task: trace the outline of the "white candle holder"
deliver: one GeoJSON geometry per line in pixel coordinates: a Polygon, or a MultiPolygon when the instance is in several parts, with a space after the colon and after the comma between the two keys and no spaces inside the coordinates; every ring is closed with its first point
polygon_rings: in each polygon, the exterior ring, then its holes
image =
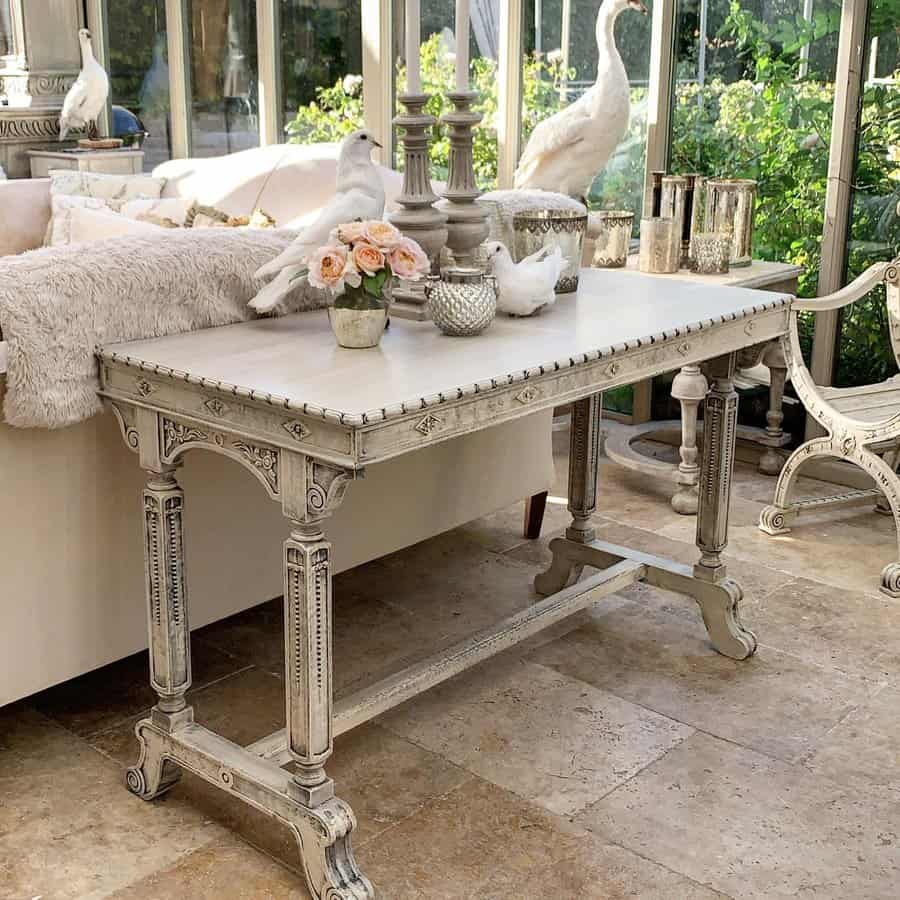
{"type": "MultiPolygon", "coordinates": [[[[423,111],[430,95],[422,94],[403,94],[398,99],[407,111],[393,119],[393,124],[401,130],[405,164],[402,188],[397,200],[402,209],[387,218],[405,235],[418,242],[431,260],[433,272],[438,270],[441,249],[446,245],[448,236],[447,216],[434,206],[438,198],[433,189],[429,173],[429,131],[437,122],[436,118],[423,111]]],[[[392,314],[402,317],[426,319],[424,285],[410,282],[402,282],[394,292],[395,302],[392,306],[392,314]]]]}
{"type": "Polygon", "coordinates": [[[481,122],[482,116],[471,109],[471,105],[478,96],[477,92],[467,91],[457,91],[446,94],[456,109],[441,117],[441,122],[450,128],[449,172],[447,188],[436,207],[447,215],[447,244],[453,255],[454,263],[459,266],[470,266],[474,264],[477,249],[488,236],[487,210],[475,201],[482,194],[476,184],[473,156],[473,128],[481,122]]]}

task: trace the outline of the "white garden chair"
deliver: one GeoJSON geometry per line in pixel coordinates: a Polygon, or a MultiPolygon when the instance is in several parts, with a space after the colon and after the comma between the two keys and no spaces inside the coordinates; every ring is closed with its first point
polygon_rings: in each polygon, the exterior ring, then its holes
{"type": "MultiPolygon", "coordinates": [[[[777,482],[773,504],[762,510],[759,523],[760,530],[772,535],[785,534],[800,514],[876,500],[879,510],[893,514],[900,543],[900,474],[896,471],[900,458],[900,375],[874,385],[845,388],[817,386],[804,363],[799,343],[798,314],[807,310],[815,312],[840,309],[860,299],[880,283],[885,283],[891,343],[895,357],[900,367],[900,261],[899,257],[892,262],[883,262],[872,266],[847,286],[826,297],[794,301],[791,312],[790,331],[783,341],[791,382],[809,414],[825,429],[827,435],[809,440],[792,453],[784,465],[777,482]],[[875,489],[846,491],[831,497],[792,501],[792,491],[800,468],[808,460],[831,457],[853,463],[870,475],[875,483],[875,489]]],[[[892,597],[900,597],[900,564],[900,560],[886,565],[881,574],[881,591],[892,597]]]]}

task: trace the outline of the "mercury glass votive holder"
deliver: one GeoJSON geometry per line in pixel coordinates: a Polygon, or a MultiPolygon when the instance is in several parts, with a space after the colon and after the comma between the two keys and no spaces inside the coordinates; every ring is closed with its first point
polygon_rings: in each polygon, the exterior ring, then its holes
{"type": "Polygon", "coordinates": [[[681,257],[681,223],[669,217],[642,218],[640,228],[639,271],[651,274],[670,274],[678,271],[681,257]]]}
{"type": "Polygon", "coordinates": [[[589,217],[591,230],[595,243],[591,266],[598,268],[620,268],[625,266],[631,237],[634,216],[633,212],[620,210],[604,210],[591,213],[589,217]]]}
{"type": "Polygon", "coordinates": [[[733,243],[731,235],[726,233],[707,232],[695,234],[692,242],[694,270],[697,274],[726,274],[729,270],[733,243]]]}
{"type": "Polygon", "coordinates": [[[588,218],[587,214],[567,209],[541,209],[516,213],[513,217],[513,230],[514,234],[513,257],[518,261],[546,247],[559,246],[565,261],[563,270],[555,287],[556,293],[569,293],[577,290],[588,218]]]}
{"type": "Polygon", "coordinates": [[[754,206],[757,189],[757,182],[749,179],[709,179],[706,183],[706,199],[705,228],[706,232],[729,233],[732,238],[732,249],[730,263],[732,267],[751,265],[752,259],[752,240],[754,220],[754,206]]]}

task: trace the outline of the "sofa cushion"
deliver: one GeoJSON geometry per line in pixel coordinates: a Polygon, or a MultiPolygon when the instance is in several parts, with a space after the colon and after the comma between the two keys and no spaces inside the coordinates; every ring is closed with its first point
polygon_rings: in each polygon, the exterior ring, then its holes
{"type": "Polygon", "coordinates": [[[52,195],[72,195],[92,197],[110,201],[122,202],[138,198],[160,198],[165,183],[164,179],[158,178],[148,175],[120,175],[57,169],[50,171],[50,189],[52,195]]]}
{"type": "Polygon", "coordinates": [[[74,244],[100,240],[127,235],[152,235],[160,230],[161,226],[125,216],[106,209],[93,209],[80,206],[73,206],[55,214],[52,221],[50,245],[74,244]]]}
{"type": "Polygon", "coordinates": [[[50,218],[50,202],[49,179],[17,179],[0,182],[0,257],[17,254],[40,246],[43,242],[50,218]]]}

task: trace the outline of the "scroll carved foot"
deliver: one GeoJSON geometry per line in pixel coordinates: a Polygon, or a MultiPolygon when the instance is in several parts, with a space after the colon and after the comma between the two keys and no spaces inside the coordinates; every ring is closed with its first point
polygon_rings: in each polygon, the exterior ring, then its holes
{"type": "Polygon", "coordinates": [[[896,599],[900,599],[900,563],[890,563],[882,569],[881,578],[881,584],[880,588],[881,592],[890,597],[896,599]]]}
{"type": "Polygon", "coordinates": [[[161,754],[162,747],[156,747],[151,735],[149,741],[143,732],[144,720],[137,723],[135,730],[140,746],[140,757],[136,766],[129,767],[126,772],[126,784],[129,791],[146,801],[153,800],[167,791],[180,779],[182,769],[161,754]]]}
{"type": "Polygon", "coordinates": [[[303,809],[290,826],[298,842],[309,888],[314,900],[369,900],[376,896],[371,882],[360,871],[354,858],[351,846],[350,835],[356,824],[355,816],[347,803],[335,797],[312,809],[303,809]]]}
{"type": "Polygon", "coordinates": [[[727,579],[718,583],[703,584],[695,595],[703,617],[711,643],[718,652],[733,659],[743,660],[754,654],[757,648],[757,639],[754,633],[744,627],[740,619],[739,606],[743,596],[740,586],[733,580],[727,579]]]}
{"type": "Polygon", "coordinates": [[[788,524],[793,520],[794,516],[792,510],[772,505],[768,505],[760,512],[759,529],[765,533],[773,536],[790,533],[791,529],[788,524]]]}

